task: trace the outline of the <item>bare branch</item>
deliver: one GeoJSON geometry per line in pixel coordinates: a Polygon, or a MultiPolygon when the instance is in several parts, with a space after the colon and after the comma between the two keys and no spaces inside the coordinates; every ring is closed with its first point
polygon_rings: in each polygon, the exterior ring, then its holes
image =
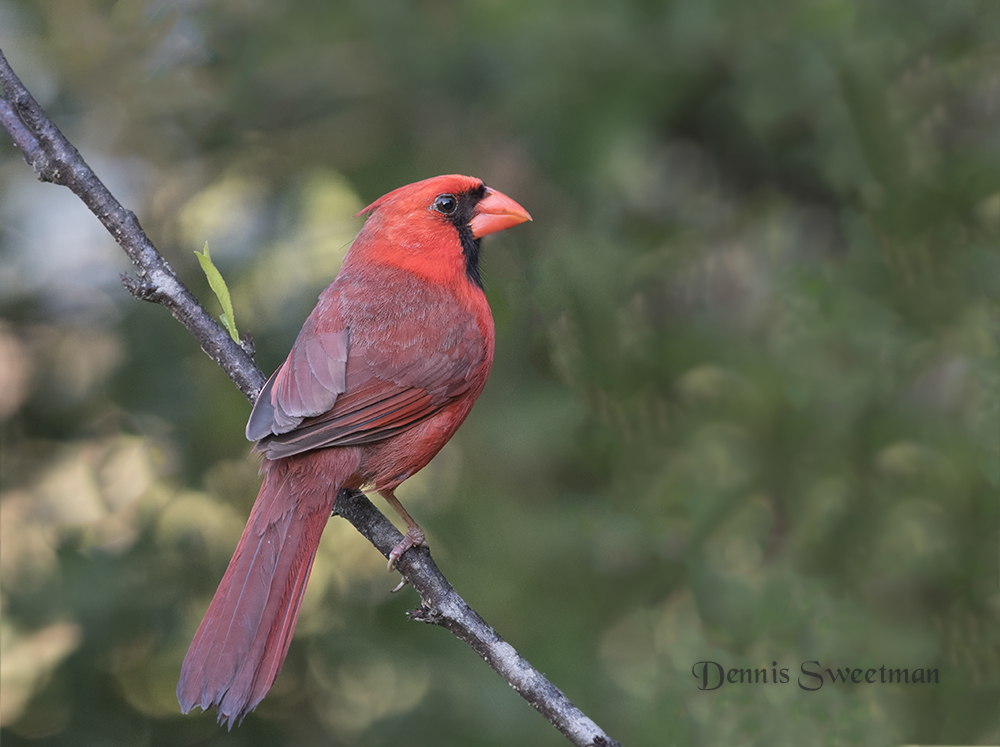
{"type": "MultiPolygon", "coordinates": [[[[135,215],[116,200],[72,145],[56,127],[14,73],[0,49],[0,122],[40,180],[66,186],[79,196],[113,236],[136,266],[136,279],[123,275],[122,283],[135,298],[163,305],[181,322],[252,403],[256,398],[265,379],[252,361],[252,341],[236,344],[182,283],[145,234],[135,215]]],[[[421,596],[422,607],[409,613],[411,619],[442,626],[469,645],[522,696],[575,745],[582,747],[614,747],[618,745],[494,630],[461,598],[437,567],[426,548],[413,548],[404,553],[395,566],[421,596]]],[[[345,518],[386,557],[402,537],[393,524],[359,491],[340,491],[333,512],[345,518]]]]}
{"type": "MultiPolygon", "coordinates": [[[[588,717],[495,631],[455,590],[439,570],[426,547],[409,549],[397,562],[396,566],[421,596],[422,607],[409,613],[410,618],[444,627],[472,648],[526,700],[576,746],[615,747],[618,743],[611,739],[588,717]]],[[[392,524],[361,492],[344,490],[338,495],[333,512],[345,518],[387,558],[403,536],[392,524]]]]}

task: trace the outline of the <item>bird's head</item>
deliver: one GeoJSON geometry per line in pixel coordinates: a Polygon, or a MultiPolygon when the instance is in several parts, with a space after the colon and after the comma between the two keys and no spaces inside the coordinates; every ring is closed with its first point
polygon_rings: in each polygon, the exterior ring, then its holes
{"type": "Polygon", "coordinates": [[[478,178],[457,175],[435,177],[401,187],[383,196],[358,213],[370,215],[351,252],[363,254],[366,260],[389,264],[444,282],[457,282],[463,277],[476,286],[482,287],[479,269],[479,240],[484,236],[532,220],[527,211],[511,198],[488,187],[478,178]]]}

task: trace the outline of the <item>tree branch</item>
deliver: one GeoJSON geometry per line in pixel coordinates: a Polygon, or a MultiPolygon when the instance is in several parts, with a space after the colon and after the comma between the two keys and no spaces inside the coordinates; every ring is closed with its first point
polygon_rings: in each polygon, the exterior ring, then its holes
{"type": "MultiPolygon", "coordinates": [[[[182,324],[252,403],[266,380],[254,364],[249,347],[235,343],[182,283],[143,231],[134,213],[121,206],[72,145],[54,125],[14,73],[0,49],[0,122],[40,180],[68,187],[88,206],[119,244],[136,266],[136,279],[122,275],[123,284],[135,298],[163,305],[182,324]]],[[[442,626],[471,647],[520,694],[576,746],[611,747],[618,745],[494,630],[461,598],[437,567],[426,548],[413,548],[404,553],[395,566],[421,596],[422,607],[409,613],[409,618],[442,626]]],[[[333,511],[348,521],[386,557],[402,537],[389,520],[359,491],[340,491],[333,511]]]]}
{"type": "MultiPolygon", "coordinates": [[[[421,596],[422,606],[407,613],[411,619],[442,626],[466,643],[478,654],[526,700],[576,746],[618,747],[618,743],[609,737],[556,687],[505,640],[457,593],[438,568],[426,547],[412,548],[403,554],[396,563],[397,568],[421,596]]],[[[403,536],[360,491],[343,491],[339,492],[333,512],[345,518],[386,558],[403,536]]]]}
{"type": "Polygon", "coordinates": [[[0,106],[0,121],[40,180],[68,187],[85,203],[119,244],[136,267],[136,279],[122,275],[122,283],[136,298],[163,305],[194,336],[204,350],[225,372],[248,399],[254,401],[265,380],[248,353],[228,335],[182,283],[142,229],[135,215],[120,204],[87,164],[76,149],[52,122],[15,74],[0,49],[0,83],[4,90],[0,106]]]}

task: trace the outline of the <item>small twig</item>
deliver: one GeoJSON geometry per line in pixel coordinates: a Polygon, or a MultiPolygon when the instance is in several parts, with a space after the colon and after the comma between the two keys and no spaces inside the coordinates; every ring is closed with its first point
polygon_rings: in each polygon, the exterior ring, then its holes
{"type": "MultiPolygon", "coordinates": [[[[136,279],[122,274],[122,284],[135,298],[163,305],[181,322],[251,402],[255,400],[265,379],[252,361],[253,342],[248,338],[238,345],[190,293],[149,240],[132,212],[125,209],[111,194],[74,147],[55,126],[13,72],[0,49],[0,122],[41,180],[69,187],[94,213],[136,265],[136,279]]],[[[494,630],[460,597],[424,549],[409,549],[395,565],[420,595],[423,607],[410,613],[412,619],[442,626],[469,645],[521,695],[577,747],[614,747],[618,745],[494,630]]],[[[392,524],[360,491],[341,491],[333,512],[345,518],[386,557],[402,537],[392,524]]]]}

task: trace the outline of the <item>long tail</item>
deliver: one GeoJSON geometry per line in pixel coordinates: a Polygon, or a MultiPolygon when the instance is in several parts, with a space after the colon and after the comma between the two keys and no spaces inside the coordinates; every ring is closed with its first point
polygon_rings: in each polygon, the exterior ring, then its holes
{"type": "Polygon", "coordinates": [[[230,729],[261,702],[278,674],[287,653],[321,534],[329,518],[338,487],[329,480],[316,479],[305,456],[265,463],[265,480],[230,564],[184,659],[176,694],[184,713],[196,705],[205,710],[217,705],[219,722],[227,720],[230,729]]]}

